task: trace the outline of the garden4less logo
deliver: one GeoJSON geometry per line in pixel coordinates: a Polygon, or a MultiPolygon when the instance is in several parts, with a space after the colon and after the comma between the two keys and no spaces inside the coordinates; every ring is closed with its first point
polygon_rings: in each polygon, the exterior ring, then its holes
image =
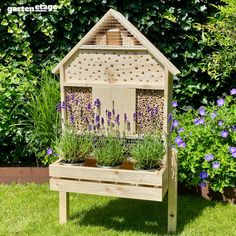
{"type": "Polygon", "coordinates": [[[50,12],[55,11],[57,10],[57,6],[55,5],[51,5],[39,4],[41,5],[29,6],[23,6],[15,7],[17,6],[11,7],[11,6],[7,8],[8,13],[10,13],[10,14],[14,12],[50,12]]]}

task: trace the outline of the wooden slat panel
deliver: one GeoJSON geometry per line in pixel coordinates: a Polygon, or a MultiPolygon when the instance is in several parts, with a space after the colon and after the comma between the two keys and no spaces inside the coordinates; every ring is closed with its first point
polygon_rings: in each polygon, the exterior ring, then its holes
{"type": "Polygon", "coordinates": [[[88,49],[109,50],[129,50],[140,51],[138,50],[143,51],[147,50],[146,49],[145,47],[138,45],[134,45],[131,47],[117,46],[105,45],[107,46],[97,45],[83,45],[78,48],[80,49],[88,49]]]}
{"type": "Polygon", "coordinates": [[[81,179],[96,180],[109,181],[126,183],[151,185],[162,186],[162,175],[166,176],[167,169],[164,168],[159,171],[154,172],[144,171],[125,170],[119,169],[108,169],[92,167],[72,166],[65,165],[61,165],[57,163],[49,165],[49,175],[52,177],[70,178],[75,179],[81,179]]]}
{"type": "Polygon", "coordinates": [[[110,196],[111,196],[136,199],[149,200],[158,201],[162,201],[162,189],[157,188],[143,187],[130,186],[114,184],[97,183],[89,182],[85,182],[72,180],[56,179],[52,178],[50,181],[50,188],[51,190],[60,191],[80,193],[86,194],[90,194],[110,196]]]}
{"type": "Polygon", "coordinates": [[[98,82],[86,83],[78,81],[72,81],[66,82],[63,83],[63,86],[72,87],[70,86],[77,87],[89,87],[100,88],[105,86],[108,88],[113,88],[111,87],[120,88],[126,88],[148,89],[155,89],[160,90],[164,89],[164,84],[162,81],[154,83],[144,84],[131,83],[127,84],[115,83],[117,84],[111,84],[104,82],[98,82]]]}

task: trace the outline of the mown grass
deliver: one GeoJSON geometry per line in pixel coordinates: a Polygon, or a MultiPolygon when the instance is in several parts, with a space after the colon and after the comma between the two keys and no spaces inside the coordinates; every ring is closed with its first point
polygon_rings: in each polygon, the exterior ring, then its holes
{"type": "MultiPolygon", "coordinates": [[[[166,196],[163,203],[96,196],[77,194],[70,194],[70,219],[68,223],[63,225],[58,225],[58,193],[49,190],[48,185],[34,185],[36,184],[20,185],[15,184],[11,185],[0,185],[0,235],[6,236],[11,235],[40,235],[47,236],[60,235],[65,236],[84,235],[108,236],[123,235],[166,235],[167,223],[167,199],[166,196]]],[[[179,196],[178,201],[178,228],[177,235],[196,236],[194,235],[231,236],[236,236],[236,206],[217,202],[212,202],[204,200],[197,196],[190,196],[179,196]]]]}

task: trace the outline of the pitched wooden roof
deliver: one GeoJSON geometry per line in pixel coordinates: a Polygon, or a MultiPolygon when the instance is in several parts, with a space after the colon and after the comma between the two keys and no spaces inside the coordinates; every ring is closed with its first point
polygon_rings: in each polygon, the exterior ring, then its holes
{"type": "Polygon", "coordinates": [[[110,9],[96,24],[73,48],[57,65],[52,71],[54,73],[59,73],[59,70],[61,66],[65,64],[70,57],[78,50],[83,48],[83,45],[91,39],[99,30],[106,22],[110,17],[114,17],[129,33],[133,35],[134,38],[145,48],[164,66],[174,75],[175,75],[181,72],[161,53],[143,34],[133,25],[120,13],[114,10],[110,9]]]}

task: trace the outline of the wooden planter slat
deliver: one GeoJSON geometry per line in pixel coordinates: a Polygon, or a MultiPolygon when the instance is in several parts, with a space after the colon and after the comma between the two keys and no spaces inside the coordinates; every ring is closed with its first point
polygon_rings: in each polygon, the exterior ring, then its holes
{"type": "Polygon", "coordinates": [[[159,171],[149,172],[151,171],[136,171],[132,170],[112,169],[108,169],[92,167],[88,167],[68,165],[62,165],[57,162],[50,165],[49,175],[53,177],[73,179],[95,180],[102,181],[116,182],[132,184],[148,185],[152,185],[163,187],[163,179],[167,181],[167,169],[163,168],[159,171]]]}
{"type": "Polygon", "coordinates": [[[110,196],[128,198],[157,201],[162,201],[164,195],[162,188],[154,187],[144,187],[138,186],[126,185],[111,183],[103,183],[83,181],[76,180],[60,179],[52,178],[50,181],[50,186],[51,190],[69,192],[81,193],[86,194],[90,194],[110,196]]]}

